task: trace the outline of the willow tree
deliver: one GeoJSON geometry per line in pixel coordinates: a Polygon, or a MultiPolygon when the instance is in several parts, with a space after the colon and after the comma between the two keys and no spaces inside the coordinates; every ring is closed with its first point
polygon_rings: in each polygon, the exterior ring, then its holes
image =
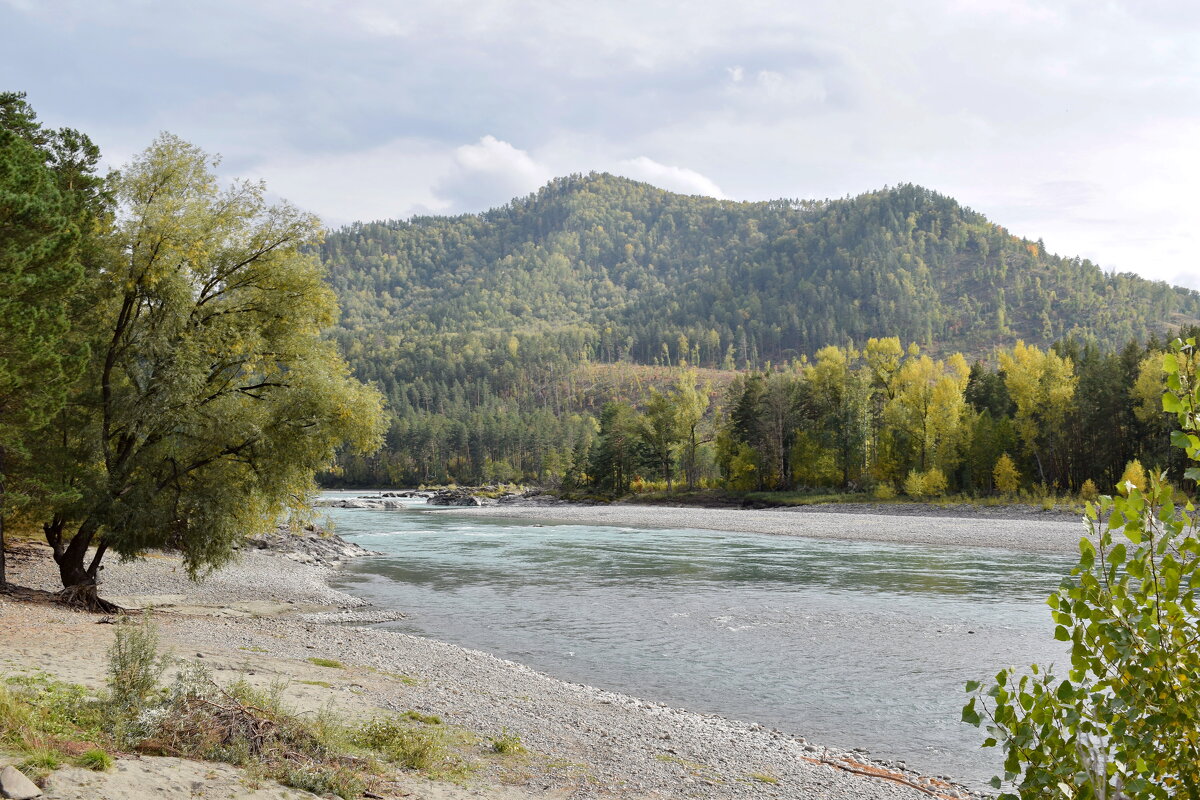
{"type": "Polygon", "coordinates": [[[177,548],[193,578],[228,561],[243,537],[262,529],[307,493],[315,470],[328,464],[339,445],[372,450],[381,436],[381,399],[376,391],[354,380],[322,330],[333,323],[337,305],[316,261],[304,250],[320,240],[319,220],[286,204],[268,205],[261,183],[239,182],[222,189],[212,171],[217,162],[198,148],[165,133],[123,171],[115,185],[121,258],[93,287],[98,318],[91,370],[74,407],[82,409],[70,432],[80,466],[72,479],[81,499],[58,509],[44,529],[68,594],[94,606],[100,562],[111,551],[128,560],[157,547],[177,548]]]}

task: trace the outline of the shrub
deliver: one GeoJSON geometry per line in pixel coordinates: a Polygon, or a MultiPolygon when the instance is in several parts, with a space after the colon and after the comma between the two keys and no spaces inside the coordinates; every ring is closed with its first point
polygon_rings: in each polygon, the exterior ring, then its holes
{"type": "Polygon", "coordinates": [[[938,467],[933,467],[923,473],[915,470],[911,471],[905,481],[904,487],[906,494],[913,498],[922,499],[932,497],[940,497],[945,494],[948,484],[945,474],[938,467]]]}
{"type": "MultiPolygon", "coordinates": [[[[1195,589],[1200,585],[1200,521],[1191,509],[1174,505],[1174,490],[1162,475],[1150,475],[1144,490],[1131,478],[1121,494],[1086,505],[1088,533],[1079,543],[1080,561],[1049,601],[1056,640],[1071,643],[1070,670],[1064,679],[1035,664],[1027,675],[1003,669],[990,687],[968,682],[969,701],[962,711],[963,721],[988,730],[983,746],[1005,749],[1004,774],[991,780],[1004,800],[1058,797],[1085,800],[1108,797],[1151,800],[1200,796],[1200,727],[1195,710],[1200,706],[1200,650],[1195,645],[1200,628],[1195,589]]],[[[1163,410],[1176,414],[1181,432],[1172,438],[1193,463],[1200,463],[1200,440],[1195,435],[1200,417],[1200,386],[1195,339],[1184,344],[1177,340],[1163,360],[1170,390],[1163,396],[1163,410]]],[[[1194,466],[1185,473],[1189,478],[1200,474],[1194,466]]]]}
{"type": "Polygon", "coordinates": [[[879,483],[874,490],[874,495],[876,499],[883,500],[890,500],[895,498],[897,493],[894,487],[889,483],[879,483]]]}
{"type": "Polygon", "coordinates": [[[1090,502],[1096,501],[1099,497],[1099,493],[1098,488],[1092,479],[1088,478],[1082,485],[1079,492],[1080,499],[1090,502]]]}
{"type": "Polygon", "coordinates": [[[948,487],[948,483],[947,478],[942,470],[934,466],[926,472],[923,479],[924,486],[924,490],[927,496],[934,497],[941,497],[945,495],[948,487]]]}
{"type": "Polygon", "coordinates": [[[1147,480],[1145,472],[1139,460],[1135,459],[1127,464],[1116,488],[1121,495],[1128,496],[1132,487],[1144,492],[1147,486],[1147,480]]]}
{"type": "Polygon", "coordinates": [[[906,494],[914,498],[921,498],[925,496],[924,481],[924,475],[918,471],[914,470],[910,471],[904,483],[904,489],[906,494]]]}
{"type": "Polygon", "coordinates": [[[158,682],[170,661],[170,657],[159,653],[159,639],[156,626],[145,615],[139,622],[128,616],[121,618],[117,624],[113,643],[108,652],[108,684],[115,710],[127,718],[135,716],[158,687],[158,682]]]}
{"type": "Polygon", "coordinates": [[[1007,453],[1002,453],[995,463],[993,470],[993,480],[996,491],[1005,496],[1010,496],[1016,493],[1019,488],[1021,476],[1012,459],[1007,453]]]}

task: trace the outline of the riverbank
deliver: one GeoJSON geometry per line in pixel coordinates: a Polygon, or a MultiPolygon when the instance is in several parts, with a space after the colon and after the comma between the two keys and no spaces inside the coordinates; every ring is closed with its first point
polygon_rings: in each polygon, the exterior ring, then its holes
{"type": "Polygon", "coordinates": [[[455,509],[456,514],[528,520],[537,522],[670,529],[685,528],[806,537],[820,539],[965,548],[992,547],[1024,552],[1077,555],[1080,538],[1087,532],[1081,518],[1055,512],[1022,512],[1001,507],[960,507],[918,506],[926,513],[897,513],[906,506],[881,505],[864,508],[856,504],[759,509],[729,509],[630,504],[592,505],[559,505],[537,506],[491,506],[455,509]]]}
{"type": "MultiPolygon", "coordinates": [[[[132,606],[155,605],[163,636],[179,657],[201,660],[226,681],[242,676],[263,686],[278,678],[287,682],[286,699],[298,708],[314,710],[331,703],[339,714],[362,718],[409,710],[438,715],[466,734],[463,754],[475,765],[458,785],[405,774],[404,792],[419,798],[490,797],[511,800],[530,798],[770,797],[876,800],[966,795],[941,783],[924,781],[894,765],[873,764],[857,755],[835,752],[759,725],[692,713],[589,687],[555,680],[516,663],[428,639],[343,624],[383,618],[354,598],[328,588],[329,569],[265,553],[247,552],[241,561],[198,585],[188,583],[176,558],[160,555],[135,564],[113,564],[106,572],[105,593],[132,606]],[[518,735],[530,753],[500,759],[483,744],[504,732],[518,735]],[[921,791],[904,783],[924,784],[921,791]]],[[[0,628],[5,672],[37,670],[96,688],[102,684],[104,654],[113,626],[95,624],[100,618],[35,601],[0,599],[0,628]]],[[[54,775],[47,797],[190,797],[197,789],[176,759],[121,758],[115,772],[99,776],[77,770],[54,775]],[[86,793],[77,782],[93,781],[86,793]]],[[[54,574],[45,548],[24,545],[9,565],[11,580],[26,587],[54,589],[54,574]]],[[[215,771],[207,796],[241,796],[219,782],[237,778],[225,767],[215,771]]]]}

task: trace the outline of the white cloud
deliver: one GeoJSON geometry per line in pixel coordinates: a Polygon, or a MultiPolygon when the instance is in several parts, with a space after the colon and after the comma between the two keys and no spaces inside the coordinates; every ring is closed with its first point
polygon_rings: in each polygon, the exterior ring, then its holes
{"type": "Polygon", "coordinates": [[[455,152],[453,169],[438,182],[433,191],[448,207],[460,211],[478,211],[500,205],[514,198],[534,191],[554,176],[550,170],[535,161],[527,152],[491,135],[485,135],[477,143],[458,147],[455,152]]]}
{"type": "Polygon", "coordinates": [[[691,169],[663,164],[643,155],[639,157],[621,162],[619,166],[619,172],[628,177],[646,182],[671,191],[692,195],[704,195],[725,200],[725,195],[717,184],[702,174],[691,169]]]}
{"type": "Polygon", "coordinates": [[[348,153],[315,154],[294,152],[277,155],[261,163],[247,177],[264,180],[272,194],[287,199],[296,205],[319,214],[327,225],[336,227],[350,222],[406,218],[414,214],[439,213],[450,210],[447,204],[432,191],[431,187],[452,165],[452,156],[437,143],[418,139],[397,139],[379,146],[348,153]]]}
{"type": "Polygon", "coordinates": [[[1195,144],[1200,128],[1200,5],[1160,0],[1114,2],[1015,0],[841,0],[835,3],[695,0],[683,15],[676,4],[627,0],[587,4],[508,0],[259,0],[204,0],[196,5],[119,0],[0,0],[0,25],[6,32],[0,67],[12,88],[24,89],[47,124],[74,126],[92,134],[110,158],[142,149],[161,128],[225,155],[228,174],[252,172],[279,192],[335,221],[401,216],[420,210],[478,211],[534,190],[553,175],[608,169],[678,191],[748,199],[841,196],[911,180],[951,194],[1019,234],[1041,239],[1058,252],[1164,278],[1190,274],[1199,243],[1191,188],[1200,177],[1195,144]],[[47,52],[71,53],[69,59],[45,59],[47,52]]]}

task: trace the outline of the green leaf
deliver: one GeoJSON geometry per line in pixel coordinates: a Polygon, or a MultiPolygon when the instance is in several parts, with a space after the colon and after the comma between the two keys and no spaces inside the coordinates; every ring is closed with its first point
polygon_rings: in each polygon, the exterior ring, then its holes
{"type": "Polygon", "coordinates": [[[1071,641],[1071,635],[1067,628],[1061,625],[1060,625],[1055,628],[1054,639],[1061,641],[1071,641]]]}
{"type": "Polygon", "coordinates": [[[1162,397],[1162,403],[1163,411],[1167,413],[1181,413],[1184,409],[1181,401],[1174,393],[1165,393],[1162,397]]]}
{"type": "Polygon", "coordinates": [[[962,709],[962,722],[978,727],[981,721],[981,717],[975,708],[976,698],[972,698],[962,709]]]}

